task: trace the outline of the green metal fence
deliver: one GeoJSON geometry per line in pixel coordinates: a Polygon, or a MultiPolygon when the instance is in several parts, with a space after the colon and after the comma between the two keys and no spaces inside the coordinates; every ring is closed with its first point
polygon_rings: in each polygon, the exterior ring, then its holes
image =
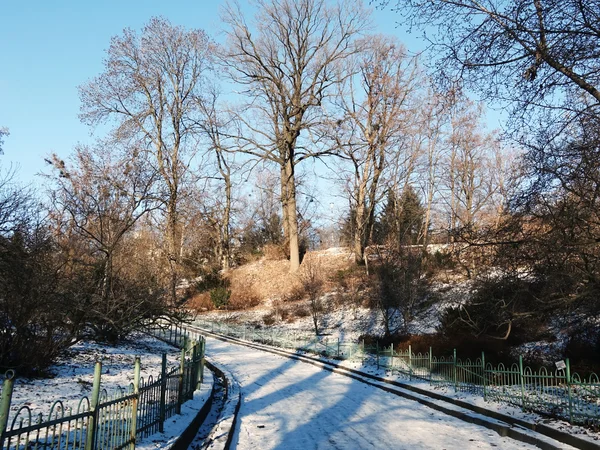
{"type": "Polygon", "coordinates": [[[155,379],[151,376],[146,379],[140,378],[140,359],[136,358],[134,368],[134,381],[127,389],[119,388],[111,395],[101,388],[102,363],[96,362],[91,397],[83,397],[74,410],[60,401],[55,402],[47,415],[34,413],[28,406],[23,406],[11,415],[11,400],[16,374],[11,370],[5,375],[0,396],[0,450],[63,449],[103,450],[134,449],[137,440],[163,430],[164,422],[175,414],[181,413],[181,404],[191,398],[202,381],[205,342],[203,337],[195,334],[195,341],[181,331],[181,327],[157,328],[148,331],[164,340],[181,348],[179,366],[168,368],[166,354],[162,354],[162,368],[160,376],[155,379]]]}
{"type": "Polygon", "coordinates": [[[294,350],[307,351],[331,358],[342,359],[361,359],[409,380],[424,380],[433,385],[450,387],[457,391],[481,395],[484,399],[502,402],[545,415],[565,419],[571,423],[596,426],[600,425],[600,379],[595,373],[584,379],[571,371],[569,360],[565,360],[565,368],[561,370],[551,370],[543,367],[537,371],[524,365],[522,357],[511,366],[486,364],[484,352],[475,360],[457,358],[456,350],[450,356],[434,356],[431,347],[427,353],[413,353],[411,347],[404,349],[376,345],[366,347],[364,342],[354,343],[327,339],[304,333],[262,328],[244,324],[231,324],[196,320],[195,325],[210,331],[246,340],[294,350]]]}

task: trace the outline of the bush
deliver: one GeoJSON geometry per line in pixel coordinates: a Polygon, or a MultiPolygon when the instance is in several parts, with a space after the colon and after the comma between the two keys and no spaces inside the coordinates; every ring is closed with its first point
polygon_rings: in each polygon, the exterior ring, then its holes
{"type": "Polygon", "coordinates": [[[379,262],[372,268],[373,276],[371,281],[372,287],[373,306],[378,308],[381,313],[386,336],[408,333],[413,323],[420,319],[424,319],[427,311],[433,302],[433,295],[429,287],[429,282],[425,275],[425,266],[420,249],[415,249],[399,246],[387,248],[379,254],[379,262]]]}
{"type": "Polygon", "coordinates": [[[296,305],[291,311],[291,316],[293,317],[302,318],[310,316],[311,313],[307,305],[296,305]]]}
{"type": "Polygon", "coordinates": [[[241,292],[237,289],[231,291],[231,293],[228,304],[228,309],[239,310],[243,310],[257,306],[261,303],[260,297],[251,289],[245,292],[241,292]]]}
{"type": "Polygon", "coordinates": [[[283,300],[287,302],[295,302],[303,300],[307,295],[306,291],[303,284],[299,284],[292,287],[292,289],[288,293],[284,295],[283,300]]]}
{"type": "Polygon", "coordinates": [[[38,230],[31,232],[18,232],[9,237],[0,237],[0,370],[15,369],[20,375],[38,375],[44,371],[60,353],[75,342],[79,331],[77,325],[71,322],[69,318],[74,299],[66,280],[62,279],[58,264],[53,256],[55,249],[52,241],[38,230]]]}
{"type": "Polygon", "coordinates": [[[571,331],[565,347],[565,357],[569,358],[572,366],[577,366],[577,370],[580,376],[590,372],[600,373],[600,326],[595,323],[584,323],[571,331]]]}
{"type": "Polygon", "coordinates": [[[200,280],[196,282],[196,291],[201,292],[210,291],[218,287],[224,286],[225,282],[221,276],[217,268],[210,268],[203,273],[199,275],[200,280]]]}
{"type": "Polygon", "coordinates": [[[276,315],[274,311],[263,316],[262,321],[263,319],[263,323],[267,326],[270,326],[276,323],[276,315]]]}
{"type": "Polygon", "coordinates": [[[208,311],[214,309],[214,304],[211,299],[210,292],[201,292],[203,293],[198,293],[192,296],[186,303],[187,307],[197,312],[201,312],[208,311]]]}
{"type": "Polygon", "coordinates": [[[220,286],[215,288],[210,291],[210,297],[213,304],[214,304],[215,308],[219,309],[225,306],[227,306],[231,295],[231,291],[224,286],[220,286]]]}
{"type": "Polygon", "coordinates": [[[522,343],[538,340],[545,337],[548,332],[545,315],[539,309],[540,292],[543,287],[543,283],[535,280],[529,280],[516,276],[504,276],[478,280],[473,286],[474,292],[471,298],[462,306],[447,309],[442,316],[438,331],[447,338],[452,339],[463,336],[470,339],[507,341],[511,345],[518,345],[522,343]]]}
{"type": "Polygon", "coordinates": [[[266,244],[263,248],[263,254],[266,260],[284,260],[288,258],[288,256],[284,245],[276,244],[266,244]]]}

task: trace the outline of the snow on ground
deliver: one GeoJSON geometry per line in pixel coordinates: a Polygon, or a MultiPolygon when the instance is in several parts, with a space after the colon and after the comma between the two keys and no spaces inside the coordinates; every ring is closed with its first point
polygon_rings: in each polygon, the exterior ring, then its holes
{"type": "Polygon", "coordinates": [[[248,449],[367,448],[454,449],[473,449],[498,447],[503,449],[536,448],[501,436],[490,430],[467,423],[347,377],[329,372],[298,361],[209,338],[207,342],[207,353],[214,361],[232,372],[242,391],[242,401],[232,447],[242,450],[248,449]]]}
{"type": "Polygon", "coordinates": [[[573,425],[566,421],[547,418],[535,413],[524,411],[519,407],[496,401],[485,401],[482,395],[459,391],[457,392],[450,386],[431,385],[428,381],[418,380],[408,380],[406,375],[400,374],[396,371],[392,372],[382,368],[378,369],[374,360],[371,358],[363,360],[329,360],[329,361],[344,367],[357,370],[391,380],[415,386],[421,389],[429,391],[466,402],[486,409],[504,414],[533,423],[542,423],[563,432],[572,434],[596,444],[600,441],[600,432],[596,432],[581,426],[573,425]]]}
{"type": "Polygon", "coordinates": [[[45,417],[56,400],[64,401],[66,407],[71,407],[76,410],[79,401],[83,396],[91,397],[95,361],[102,361],[101,389],[106,389],[110,396],[119,387],[126,390],[133,381],[135,356],[139,356],[141,361],[141,375],[144,379],[151,375],[156,379],[161,373],[162,352],[167,354],[168,368],[178,364],[179,350],[163,342],[143,334],[135,334],[125,343],[115,346],[106,345],[90,342],[81,342],[75,345],[49,369],[52,378],[36,379],[16,378],[11,405],[11,414],[15,414],[21,406],[28,406],[34,414],[42,413],[45,417]]]}
{"type": "MultiPolygon", "coordinates": [[[[329,339],[337,339],[349,341],[357,341],[359,337],[366,334],[377,335],[383,335],[384,329],[379,311],[359,306],[342,305],[337,307],[327,308],[320,318],[320,327],[323,335],[327,335],[329,339]]],[[[202,320],[213,321],[229,321],[233,323],[244,323],[261,328],[272,329],[294,333],[305,333],[314,336],[314,328],[312,316],[295,317],[289,321],[281,320],[279,315],[275,324],[267,326],[264,322],[264,317],[273,313],[276,308],[269,306],[263,306],[247,310],[230,312],[214,311],[202,314],[198,317],[202,320]]],[[[334,301],[329,294],[323,297],[325,302],[334,301]]]]}
{"type": "MultiPolygon", "coordinates": [[[[360,304],[354,304],[350,301],[339,300],[344,295],[336,292],[325,293],[321,298],[323,310],[319,315],[319,326],[322,335],[326,335],[332,340],[358,341],[360,337],[365,335],[376,336],[383,336],[385,331],[382,314],[379,309],[366,307],[360,304]]],[[[245,310],[230,311],[216,310],[203,313],[199,315],[200,320],[215,321],[228,321],[279,330],[286,330],[297,333],[304,332],[314,335],[314,328],[309,301],[283,302],[270,299],[259,306],[245,310]],[[299,309],[304,311],[304,316],[297,314],[299,309]]],[[[437,281],[432,288],[434,293],[444,299],[430,307],[419,320],[410,325],[410,333],[421,334],[433,333],[439,323],[439,319],[445,309],[462,304],[468,296],[471,282],[455,283],[437,281]]],[[[398,313],[396,318],[391,322],[391,328],[399,327],[402,321],[398,313]]]]}
{"type": "Polygon", "coordinates": [[[193,399],[183,404],[181,410],[181,414],[173,416],[165,421],[163,433],[156,433],[141,440],[136,443],[136,450],[144,450],[165,449],[170,448],[196,416],[209,397],[213,386],[213,378],[208,370],[205,369],[205,379],[201,386],[200,390],[196,391],[193,399]]]}
{"type": "MultiPolygon", "coordinates": [[[[79,401],[82,397],[91,395],[95,361],[102,361],[101,389],[106,389],[109,395],[116,392],[118,388],[127,389],[133,381],[135,356],[139,356],[141,361],[141,377],[146,378],[151,376],[155,379],[160,376],[163,352],[167,354],[168,367],[179,365],[180,350],[142,333],[131,336],[128,342],[113,346],[89,342],[81,342],[75,345],[48,370],[53,377],[45,379],[34,379],[16,378],[12,398],[10,422],[20,407],[28,406],[35,415],[42,413],[45,417],[55,401],[60,400],[75,411],[79,401]]],[[[182,405],[181,415],[174,415],[164,423],[164,433],[157,433],[140,440],[136,445],[137,449],[148,450],[169,448],[191,422],[209,397],[213,386],[213,378],[211,373],[205,369],[205,378],[199,390],[195,392],[193,399],[182,405]]]]}

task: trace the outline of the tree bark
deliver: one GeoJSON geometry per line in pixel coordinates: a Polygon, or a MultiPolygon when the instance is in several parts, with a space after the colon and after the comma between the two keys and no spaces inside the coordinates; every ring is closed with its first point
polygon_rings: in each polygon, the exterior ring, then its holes
{"type": "Polygon", "coordinates": [[[296,272],[300,266],[299,245],[297,214],[296,194],[295,181],[294,165],[289,158],[285,165],[286,179],[286,205],[284,208],[284,214],[287,214],[287,222],[289,237],[290,263],[290,272],[296,272]]]}

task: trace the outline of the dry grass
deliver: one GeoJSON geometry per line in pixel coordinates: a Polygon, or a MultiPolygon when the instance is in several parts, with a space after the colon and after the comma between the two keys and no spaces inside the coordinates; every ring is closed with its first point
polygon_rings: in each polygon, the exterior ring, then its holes
{"type": "Polygon", "coordinates": [[[230,298],[228,304],[228,309],[235,310],[243,310],[251,308],[257,306],[261,303],[261,298],[251,289],[246,289],[245,291],[237,290],[232,290],[230,298]]]}
{"type": "Polygon", "coordinates": [[[232,297],[242,298],[250,292],[252,296],[263,302],[268,299],[281,299],[289,296],[301,286],[296,275],[289,273],[289,261],[285,260],[278,260],[274,261],[263,259],[259,261],[245,265],[230,271],[226,275],[230,283],[229,287],[232,292],[232,297]]]}
{"type": "Polygon", "coordinates": [[[274,261],[287,260],[287,255],[285,249],[283,245],[270,244],[266,244],[263,248],[263,252],[265,260],[274,261]]]}
{"type": "MultiPolygon", "coordinates": [[[[283,259],[283,253],[280,246],[265,246],[265,257],[257,261],[252,262],[231,270],[224,275],[229,282],[228,288],[231,292],[228,309],[248,309],[269,301],[289,304],[299,302],[306,298],[306,291],[300,275],[304,267],[313,264],[317,264],[325,282],[326,289],[336,289],[336,283],[328,280],[335,278],[334,274],[341,270],[346,270],[353,265],[352,254],[348,252],[328,251],[308,252],[305,256],[298,274],[289,274],[289,260],[283,259]]],[[[211,305],[209,309],[210,298],[198,298],[194,296],[189,303],[205,309],[195,309],[199,311],[215,308],[211,305]]],[[[289,313],[283,313],[290,318],[296,316],[294,308],[289,309],[289,313]]],[[[280,317],[282,311],[278,311],[275,315],[280,317]]]]}
{"type": "Polygon", "coordinates": [[[198,312],[210,311],[214,309],[214,305],[210,297],[210,292],[203,292],[202,293],[198,293],[194,295],[186,302],[186,306],[192,310],[198,312]]]}

